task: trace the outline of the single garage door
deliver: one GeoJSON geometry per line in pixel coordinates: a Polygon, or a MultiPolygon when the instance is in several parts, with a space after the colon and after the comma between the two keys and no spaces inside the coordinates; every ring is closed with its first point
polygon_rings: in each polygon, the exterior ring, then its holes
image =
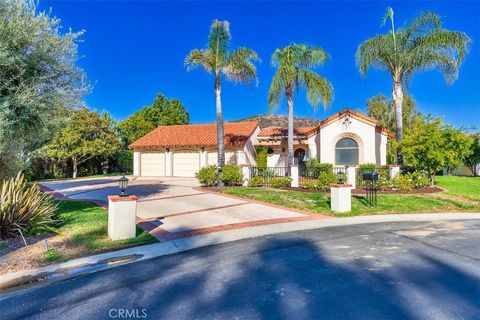
{"type": "Polygon", "coordinates": [[[186,151],[184,152],[173,152],[173,176],[182,177],[194,177],[195,173],[199,171],[200,163],[199,151],[186,151]]]}
{"type": "MultiPolygon", "coordinates": [[[[218,163],[218,153],[215,151],[209,151],[207,154],[207,161],[208,165],[217,165],[218,163]]],[[[230,151],[226,151],[225,154],[225,164],[236,164],[235,153],[236,152],[230,151]]]]}
{"type": "Polygon", "coordinates": [[[141,168],[140,173],[141,176],[154,176],[152,177],[161,176],[165,176],[165,153],[161,152],[150,152],[146,153],[141,153],[140,164],[141,168]]]}

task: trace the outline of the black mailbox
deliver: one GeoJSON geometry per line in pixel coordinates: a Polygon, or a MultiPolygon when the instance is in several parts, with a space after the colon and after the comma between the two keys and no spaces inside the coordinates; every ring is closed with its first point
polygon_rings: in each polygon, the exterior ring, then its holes
{"type": "Polygon", "coordinates": [[[365,181],[377,181],[379,178],[379,174],[376,172],[364,172],[362,176],[362,179],[365,181]]]}

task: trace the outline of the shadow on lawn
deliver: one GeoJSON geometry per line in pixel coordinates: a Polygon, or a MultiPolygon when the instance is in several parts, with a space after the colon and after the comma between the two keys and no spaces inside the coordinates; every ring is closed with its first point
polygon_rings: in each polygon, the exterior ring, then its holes
{"type": "Polygon", "coordinates": [[[416,263],[374,269],[368,260],[358,259],[344,263],[332,261],[324,251],[320,242],[314,242],[300,236],[285,235],[281,237],[255,239],[254,245],[242,246],[243,240],[228,245],[214,246],[119,267],[65,282],[56,288],[48,287],[26,294],[18,299],[31,302],[25,305],[14,300],[0,300],[0,308],[16,305],[20,311],[19,316],[27,317],[40,310],[54,313],[75,308],[80,312],[82,318],[107,318],[110,309],[146,309],[149,318],[178,319],[206,318],[281,319],[410,319],[443,316],[447,318],[478,318],[480,314],[478,278],[432,256],[413,252],[416,263]]]}

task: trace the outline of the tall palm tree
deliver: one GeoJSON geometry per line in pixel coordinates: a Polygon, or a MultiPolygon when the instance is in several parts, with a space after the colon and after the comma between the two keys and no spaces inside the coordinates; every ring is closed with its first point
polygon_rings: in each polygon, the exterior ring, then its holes
{"type": "Polygon", "coordinates": [[[201,66],[209,73],[213,73],[214,77],[214,89],[216,100],[216,110],[218,165],[218,182],[221,186],[220,174],[225,164],[224,127],[221,98],[221,80],[223,77],[235,83],[244,83],[248,85],[258,82],[254,62],[260,60],[256,52],[251,49],[245,47],[241,47],[231,51],[229,47],[231,38],[228,21],[224,21],[214,20],[211,26],[208,41],[207,48],[203,49],[193,49],[188,55],[185,60],[185,64],[188,70],[201,66]]]}
{"type": "Polygon", "coordinates": [[[393,9],[389,7],[384,17],[382,27],[389,19],[391,24],[391,30],[386,34],[377,35],[365,41],[358,47],[356,55],[356,62],[361,75],[365,76],[371,67],[387,70],[392,78],[393,82],[392,95],[395,107],[396,129],[396,140],[401,142],[403,135],[402,106],[404,95],[403,90],[407,87],[413,76],[417,71],[429,70],[439,68],[443,73],[447,84],[453,83],[458,76],[459,68],[464,59],[471,41],[465,33],[446,30],[442,28],[441,19],[437,14],[430,12],[422,13],[403,28],[395,30],[393,9]]]}
{"type": "Polygon", "coordinates": [[[328,53],[324,49],[303,44],[298,44],[292,43],[286,47],[277,49],[272,53],[271,62],[277,69],[274,75],[269,89],[268,98],[268,105],[271,110],[280,105],[283,96],[287,97],[288,115],[288,150],[287,154],[288,166],[292,165],[294,161],[293,156],[293,109],[294,105],[293,100],[294,93],[301,87],[306,88],[307,100],[315,109],[320,101],[325,108],[328,107],[333,99],[333,86],[327,79],[311,70],[316,67],[324,64],[329,57],[328,53]]]}

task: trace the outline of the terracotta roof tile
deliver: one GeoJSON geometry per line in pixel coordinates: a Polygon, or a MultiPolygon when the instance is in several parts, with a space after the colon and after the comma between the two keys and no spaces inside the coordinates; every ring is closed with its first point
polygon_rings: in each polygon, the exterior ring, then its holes
{"type": "MultiPolygon", "coordinates": [[[[216,123],[210,124],[177,125],[169,126],[160,126],[141,138],[129,145],[130,148],[170,148],[193,147],[215,147],[217,144],[217,136],[216,123]]],[[[224,137],[226,146],[243,146],[254,132],[258,126],[258,122],[248,121],[242,122],[226,122],[224,125],[224,137]]]]}
{"type": "MultiPolygon", "coordinates": [[[[286,137],[288,133],[288,129],[286,128],[274,127],[267,127],[262,129],[258,135],[260,137],[286,137]]],[[[294,128],[294,136],[308,136],[312,131],[316,130],[316,127],[296,127],[298,128],[294,128]]]]}

